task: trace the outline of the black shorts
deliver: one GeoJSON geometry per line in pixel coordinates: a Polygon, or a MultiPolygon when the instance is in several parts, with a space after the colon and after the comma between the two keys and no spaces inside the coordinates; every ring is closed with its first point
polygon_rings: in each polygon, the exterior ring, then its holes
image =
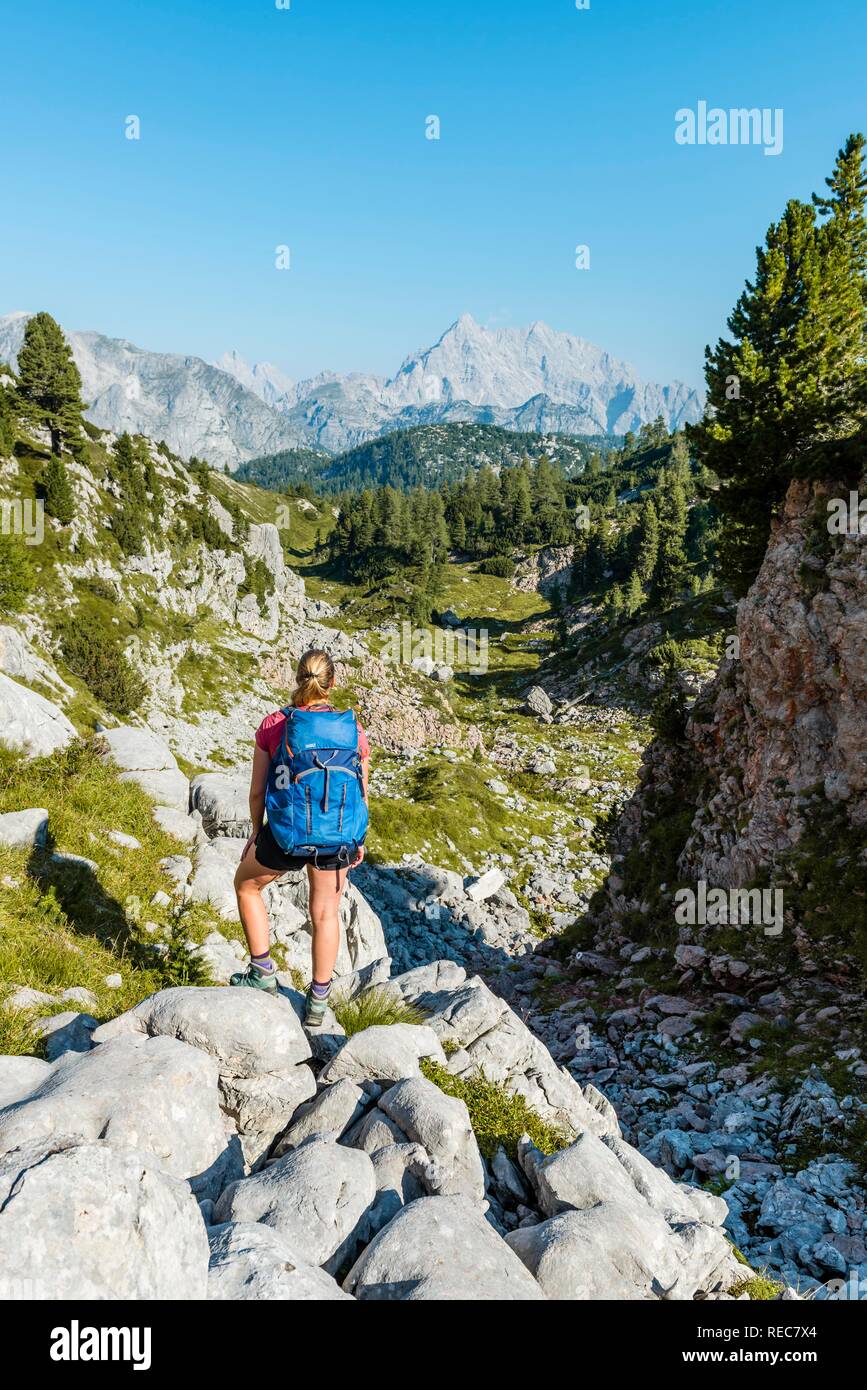
{"type": "Polygon", "coordinates": [[[331,870],[349,867],[346,860],[342,860],[335,854],[321,851],[316,855],[309,853],[288,855],[277,844],[269,827],[266,823],[258,833],[255,843],[255,857],[262,866],[281,873],[300,869],[311,863],[319,869],[331,870]]]}

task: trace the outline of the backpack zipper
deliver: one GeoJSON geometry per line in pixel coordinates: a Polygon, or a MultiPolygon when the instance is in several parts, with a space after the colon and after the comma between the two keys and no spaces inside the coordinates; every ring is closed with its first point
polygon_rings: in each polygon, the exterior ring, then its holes
{"type": "Polygon", "coordinates": [[[337,828],[338,832],[342,831],[345,805],[347,796],[348,787],[345,783],[343,790],[339,809],[338,824],[337,828]]]}

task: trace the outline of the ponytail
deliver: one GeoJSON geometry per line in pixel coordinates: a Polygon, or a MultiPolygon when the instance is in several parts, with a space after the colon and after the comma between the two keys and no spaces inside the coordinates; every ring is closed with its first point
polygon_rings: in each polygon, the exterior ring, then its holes
{"type": "Polygon", "coordinates": [[[303,654],[298,664],[296,672],[296,687],[291,697],[291,703],[296,707],[325,702],[336,678],[333,660],[326,651],[318,649],[310,649],[303,654]]]}

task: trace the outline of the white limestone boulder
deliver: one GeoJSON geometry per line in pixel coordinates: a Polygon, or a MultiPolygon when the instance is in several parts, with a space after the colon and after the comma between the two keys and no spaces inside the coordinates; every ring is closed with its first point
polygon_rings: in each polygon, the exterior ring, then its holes
{"type": "Polygon", "coordinates": [[[66,746],[76,738],[75,728],[60,708],[35,692],[0,672],[0,742],[31,757],[48,755],[66,746]]]}
{"type": "Polygon", "coordinates": [[[23,1055],[1,1055],[0,1060],[0,1111],[33,1093],[50,1072],[51,1068],[49,1063],[40,1058],[23,1055]]]}
{"type": "Polygon", "coordinates": [[[0,814],[0,845],[7,848],[28,849],[43,847],[46,841],[48,829],[48,811],[44,808],[30,808],[18,811],[0,814]]]}
{"type": "Polygon", "coordinates": [[[150,728],[122,725],[115,728],[101,730],[101,736],[106,745],[108,757],[121,769],[120,781],[134,781],[158,804],[186,813],[189,808],[189,785],[168,745],[150,728]]]}
{"type": "Polygon", "coordinates": [[[360,1224],[376,1195],[376,1186],[372,1162],[365,1152],[312,1138],[255,1174],[232,1184],[219,1198],[214,1213],[216,1222],[258,1221],[280,1233],[312,1263],[323,1267],[331,1274],[353,1253],[360,1224]]]}
{"type": "Polygon", "coordinates": [[[55,1141],[49,1140],[47,1148],[36,1145],[0,1160],[0,1296],[7,1299],[36,1300],[194,1300],[206,1297],[209,1253],[207,1236],[197,1203],[187,1183],[161,1169],[153,1155],[99,1141],[55,1150],[55,1141]]]}
{"type": "Polygon", "coordinates": [[[212,1227],[208,1233],[210,1250],[207,1296],[211,1300],[272,1302],[279,1301],[351,1301],[333,1277],[318,1266],[309,1263],[285,1236],[260,1222],[234,1222],[212,1227]]]}
{"type": "Polygon", "coordinates": [[[438,1196],[419,1199],[402,1208],[390,1223],[376,1235],[354,1264],[343,1283],[344,1290],[361,1300],[440,1301],[543,1301],[545,1294],[522,1262],[487,1221],[474,1201],[462,1196],[438,1196]]]}
{"type": "Polygon", "coordinates": [[[421,1077],[419,1058],[430,1057],[444,1065],[447,1058],[433,1030],[425,1025],[399,1023],[388,1025],[375,1025],[351,1035],[320,1074],[320,1083],[329,1084],[343,1078],[359,1083],[367,1080],[393,1082],[410,1077],[421,1077]]]}
{"type": "Polygon", "coordinates": [[[215,1195],[226,1181],[240,1170],[237,1142],[231,1146],[218,1098],[218,1069],[215,1061],[199,1050],[169,1037],[125,1036],[85,1053],[69,1052],[58,1060],[30,1096],[0,1112],[0,1154],[9,1154],[36,1144],[77,1144],[104,1139],[116,1147],[134,1148],[150,1154],[164,1172],[189,1181],[194,1191],[205,1196],[215,1195]]]}

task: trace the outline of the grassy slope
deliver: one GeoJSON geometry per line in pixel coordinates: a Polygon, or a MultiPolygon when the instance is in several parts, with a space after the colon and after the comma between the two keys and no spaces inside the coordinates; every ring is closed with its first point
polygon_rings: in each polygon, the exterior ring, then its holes
{"type": "MultiPolygon", "coordinates": [[[[123,1011],[158,988],[196,978],[181,943],[186,937],[198,941],[218,924],[212,911],[199,907],[183,913],[177,922],[168,908],[150,903],[155,891],[173,886],[158,864],[164,856],[187,852],[155,824],[150,799],[134,784],[121,782],[113,769],[98,757],[92,745],[77,744],[50,757],[25,761],[0,748],[0,813],[41,805],[49,811],[49,840],[44,852],[0,848],[0,992],[8,993],[10,985],[26,985],[54,995],[76,985],[92,990],[98,1002],[90,1011],[101,1021],[123,1011]],[[55,852],[82,855],[98,866],[58,866],[50,856],[55,852]],[[142,848],[121,848],[107,837],[112,829],[136,837],[142,848]],[[104,977],[119,972],[122,988],[107,987],[104,977]],[[144,921],[155,922],[163,931],[151,934],[144,930],[144,921]],[[163,957],[154,950],[154,941],[164,941],[169,949],[163,957]]],[[[30,1014],[0,1008],[0,1053],[34,1051],[30,1014]]],[[[38,1006],[36,1015],[82,1006],[66,1002],[53,1006],[38,1006]]]]}

